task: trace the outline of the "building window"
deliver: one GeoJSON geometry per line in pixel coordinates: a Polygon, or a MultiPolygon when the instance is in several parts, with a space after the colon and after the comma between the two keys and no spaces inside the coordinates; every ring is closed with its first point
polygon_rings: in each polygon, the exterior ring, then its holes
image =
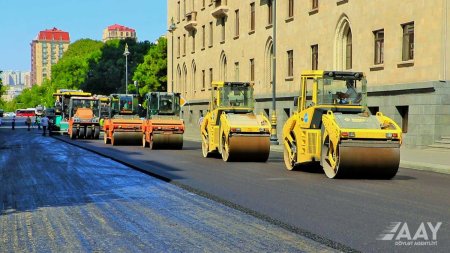
{"type": "Polygon", "coordinates": [[[254,31],[255,29],[255,3],[251,3],[250,6],[250,31],[254,31]]]}
{"type": "Polygon", "coordinates": [[[254,82],[255,80],[255,68],[254,59],[250,59],[250,81],[254,82]]]}
{"type": "Polygon", "coordinates": [[[239,10],[236,10],[235,13],[235,37],[238,37],[239,35],[239,10]]]}
{"type": "Polygon", "coordinates": [[[403,30],[403,42],[402,59],[403,61],[412,60],[414,59],[414,22],[410,22],[412,23],[403,24],[402,26],[403,30]]]}
{"type": "Polygon", "coordinates": [[[210,27],[209,46],[212,47],[213,45],[213,22],[210,22],[210,27]]]}
{"type": "Polygon", "coordinates": [[[192,34],[192,51],[190,52],[195,53],[196,42],[195,44],[196,36],[194,31],[192,34]]]}
{"type": "Polygon", "coordinates": [[[206,48],[205,47],[206,42],[205,25],[203,25],[202,28],[202,49],[206,48]]]}
{"type": "Polygon", "coordinates": [[[344,70],[352,68],[352,33],[350,25],[349,26],[349,21],[345,15],[339,21],[337,27],[335,41],[335,48],[334,63],[335,61],[334,68],[337,70],[344,70]]]}
{"type": "Polygon", "coordinates": [[[206,8],[205,7],[205,1],[207,0],[202,0],[202,9],[206,8]]]}
{"type": "Polygon", "coordinates": [[[294,61],[293,56],[293,50],[289,50],[288,52],[287,50],[287,56],[288,60],[287,64],[288,68],[287,71],[288,69],[287,75],[288,77],[292,77],[293,75],[293,65],[294,61]]]}
{"type": "Polygon", "coordinates": [[[294,16],[294,0],[287,0],[289,1],[288,4],[288,17],[290,18],[294,16]]]}
{"type": "Polygon", "coordinates": [[[273,14],[272,1],[270,0],[268,2],[268,25],[272,25],[273,23],[273,14]]]}
{"type": "Polygon", "coordinates": [[[221,42],[224,43],[226,38],[226,30],[225,21],[225,17],[224,17],[222,18],[221,19],[221,30],[222,28],[221,35],[221,42]]]}
{"type": "Polygon", "coordinates": [[[239,62],[235,62],[235,81],[238,82],[240,77],[239,76],[239,62]]]}
{"type": "Polygon", "coordinates": [[[311,48],[311,55],[312,57],[311,56],[312,62],[312,70],[317,70],[318,68],[318,45],[316,44],[317,45],[312,45],[311,48]]]}
{"type": "Polygon", "coordinates": [[[311,9],[313,10],[318,9],[319,5],[319,0],[312,0],[312,8],[311,9]]]}
{"type": "Polygon", "coordinates": [[[384,63],[384,30],[373,31],[374,35],[374,63],[375,65],[384,63]]]}
{"type": "Polygon", "coordinates": [[[194,61],[192,64],[191,86],[192,90],[191,91],[192,94],[195,93],[196,89],[197,89],[196,85],[197,79],[196,75],[197,75],[196,69],[196,65],[194,61]]]}
{"type": "Polygon", "coordinates": [[[213,81],[213,70],[211,67],[209,70],[209,84],[211,85],[213,81]]]}
{"type": "Polygon", "coordinates": [[[202,90],[204,90],[206,85],[206,77],[205,70],[202,70],[202,90]]]}
{"type": "Polygon", "coordinates": [[[184,33],[183,38],[183,56],[187,55],[186,54],[186,36],[184,33]]]}
{"type": "Polygon", "coordinates": [[[177,3],[177,21],[180,22],[181,18],[180,19],[181,15],[181,6],[179,0],[177,3]]]}
{"type": "Polygon", "coordinates": [[[177,57],[180,57],[181,53],[181,39],[182,38],[178,37],[177,50],[177,54],[178,52],[177,57]]]}
{"type": "Polygon", "coordinates": [[[348,29],[348,31],[346,35],[346,69],[351,69],[352,67],[352,34],[351,29],[348,29]]]}

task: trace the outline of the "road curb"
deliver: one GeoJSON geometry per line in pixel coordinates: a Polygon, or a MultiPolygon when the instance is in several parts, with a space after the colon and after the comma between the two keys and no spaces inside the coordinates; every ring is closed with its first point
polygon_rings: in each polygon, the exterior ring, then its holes
{"type": "MultiPolygon", "coordinates": [[[[402,160],[400,162],[400,168],[410,169],[414,170],[425,171],[443,174],[450,174],[450,166],[437,164],[432,164],[420,162],[414,162],[410,161],[402,160]]],[[[280,153],[284,151],[282,147],[278,145],[279,146],[271,146],[271,151],[280,153]]],[[[190,137],[184,137],[185,140],[197,142],[201,142],[198,138],[190,137]]]]}
{"type": "Polygon", "coordinates": [[[402,161],[401,159],[400,163],[400,167],[410,169],[422,171],[427,171],[444,174],[450,174],[450,167],[445,165],[431,164],[418,162],[402,161]]]}

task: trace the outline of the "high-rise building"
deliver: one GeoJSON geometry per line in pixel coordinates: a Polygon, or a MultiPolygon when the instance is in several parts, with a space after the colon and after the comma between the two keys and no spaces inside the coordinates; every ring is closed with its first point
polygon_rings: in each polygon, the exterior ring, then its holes
{"type": "Polygon", "coordinates": [[[4,85],[13,86],[22,85],[27,86],[30,81],[30,72],[28,71],[21,71],[5,70],[7,71],[3,71],[1,75],[2,79],[4,85]]]}
{"type": "Polygon", "coordinates": [[[109,40],[118,39],[124,39],[129,38],[136,39],[136,34],[135,29],[116,24],[114,24],[104,29],[103,34],[103,42],[105,42],[109,40]]]}
{"type": "Polygon", "coordinates": [[[393,118],[403,128],[404,144],[409,147],[424,147],[450,134],[450,45],[449,41],[450,7],[447,1],[429,1],[417,0],[403,1],[381,0],[376,1],[368,0],[351,1],[345,0],[313,0],[307,1],[289,0],[281,1],[179,0],[175,1],[169,0],[168,5],[167,25],[168,31],[168,88],[173,81],[175,92],[181,92],[189,103],[189,107],[184,107],[184,117],[189,132],[189,127],[198,131],[197,118],[208,109],[210,81],[247,81],[254,82],[257,112],[272,116],[272,88],[275,75],[278,134],[279,140],[284,122],[296,109],[292,101],[299,95],[301,71],[314,69],[352,71],[364,71],[368,81],[369,109],[373,112],[379,111],[393,118]],[[273,64],[274,57],[276,61],[275,72],[273,64]]]}
{"type": "Polygon", "coordinates": [[[70,37],[68,32],[63,31],[56,28],[48,29],[49,30],[40,31],[36,38],[31,42],[31,85],[40,85],[46,78],[51,79],[51,66],[57,63],[67,49],[70,43],[70,37]]]}

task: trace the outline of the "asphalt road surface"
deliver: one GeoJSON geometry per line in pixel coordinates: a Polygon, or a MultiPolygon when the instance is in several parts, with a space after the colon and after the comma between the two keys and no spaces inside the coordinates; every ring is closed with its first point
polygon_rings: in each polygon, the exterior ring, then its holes
{"type": "Polygon", "coordinates": [[[318,242],[286,229],[178,187],[135,170],[109,159],[50,137],[45,137],[36,129],[31,130],[2,128],[0,135],[0,252],[303,252],[331,252],[335,251],[318,242]]]}
{"type": "Polygon", "coordinates": [[[330,180],[319,170],[311,168],[305,171],[285,171],[281,153],[272,152],[268,163],[225,163],[219,158],[202,158],[200,143],[185,141],[183,151],[167,150],[151,150],[136,146],[117,146],[106,145],[100,140],[71,140],[65,136],[57,138],[106,156],[162,178],[169,182],[282,227],[326,245],[345,251],[357,250],[367,252],[448,252],[450,245],[448,239],[450,235],[449,225],[450,217],[450,175],[404,169],[400,168],[399,172],[393,180],[330,180]],[[412,239],[423,221],[429,241],[423,241],[423,236],[412,242],[417,241],[434,245],[397,245],[410,242],[405,235],[405,223],[412,239]],[[393,240],[379,240],[390,226],[396,222],[401,222],[402,227],[393,232],[393,240]],[[442,224],[436,234],[436,241],[431,241],[432,234],[425,222],[430,222],[434,226],[440,221],[442,224]]]}

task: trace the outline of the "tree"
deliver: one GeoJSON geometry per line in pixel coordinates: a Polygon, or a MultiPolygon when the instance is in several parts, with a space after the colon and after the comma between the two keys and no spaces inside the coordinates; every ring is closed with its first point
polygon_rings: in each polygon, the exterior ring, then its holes
{"type": "Polygon", "coordinates": [[[77,89],[86,84],[89,72],[89,67],[92,62],[98,62],[102,55],[101,50],[103,46],[101,42],[88,39],[81,39],[71,44],[58,63],[52,66],[52,79],[53,87],[57,89],[58,88],[77,89]]]}
{"type": "Polygon", "coordinates": [[[138,65],[133,77],[134,80],[138,81],[139,85],[139,91],[142,96],[147,93],[153,91],[167,91],[167,39],[163,37],[158,39],[157,43],[152,46],[144,58],[144,62],[138,65]]]}

